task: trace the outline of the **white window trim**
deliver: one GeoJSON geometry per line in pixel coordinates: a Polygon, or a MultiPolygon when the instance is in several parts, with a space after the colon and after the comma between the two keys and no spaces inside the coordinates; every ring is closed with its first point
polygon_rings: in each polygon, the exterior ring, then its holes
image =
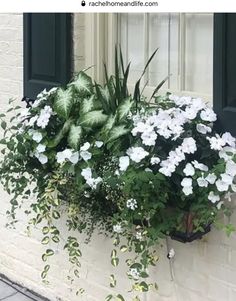
{"type": "MultiPolygon", "coordinates": [[[[120,40],[118,27],[119,21],[119,15],[114,13],[89,13],[85,15],[85,66],[93,66],[89,71],[89,73],[96,81],[100,83],[104,82],[104,67],[103,63],[105,62],[107,66],[108,74],[114,74],[114,57],[115,47],[120,40]]],[[[169,92],[179,95],[188,95],[194,97],[201,97],[208,102],[212,102],[212,95],[199,93],[190,91],[171,90],[167,89],[160,89],[160,95],[169,92]]],[[[185,69],[184,55],[183,51],[179,51],[180,59],[180,70],[179,74],[180,82],[180,90],[184,85],[184,77],[182,75],[185,69]]],[[[182,49],[185,49],[184,45],[185,41],[184,37],[185,23],[185,15],[181,13],[180,27],[180,44],[182,49]]],[[[145,96],[150,97],[155,87],[153,86],[147,86],[145,89],[145,96]]],[[[147,12],[144,16],[144,27],[145,33],[149,32],[148,31],[147,12]]],[[[134,84],[129,84],[130,91],[133,91],[134,84]]],[[[148,56],[148,49],[145,49],[145,53],[147,57],[145,57],[147,62],[148,56]]],[[[146,48],[148,43],[144,43],[144,47],[146,48]]],[[[145,34],[145,39],[148,39],[148,35],[145,34]]]]}

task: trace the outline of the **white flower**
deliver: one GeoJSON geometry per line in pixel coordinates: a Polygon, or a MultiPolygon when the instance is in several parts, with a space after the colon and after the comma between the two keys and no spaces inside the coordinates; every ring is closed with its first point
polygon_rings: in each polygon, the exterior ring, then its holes
{"type": "Polygon", "coordinates": [[[235,144],[236,140],[229,132],[227,132],[222,135],[222,139],[225,143],[234,148],[235,148],[235,144]]]}
{"type": "Polygon", "coordinates": [[[73,150],[67,149],[63,150],[65,151],[59,152],[57,153],[56,158],[58,163],[63,163],[67,160],[68,160],[72,162],[74,160],[75,160],[76,154],[74,158],[72,151],[73,150]],[[71,159],[72,156],[72,160],[72,161],[70,159],[71,159]]]}
{"type": "Polygon", "coordinates": [[[216,206],[218,210],[220,210],[223,204],[223,201],[219,201],[221,202],[218,202],[216,206]]]}
{"type": "Polygon", "coordinates": [[[101,141],[95,141],[95,145],[97,148],[101,148],[103,144],[103,142],[101,141]]]}
{"type": "Polygon", "coordinates": [[[212,203],[216,203],[216,202],[220,201],[220,196],[219,195],[215,195],[213,191],[211,191],[208,196],[208,198],[212,203]]]}
{"type": "Polygon", "coordinates": [[[190,178],[183,178],[182,182],[181,180],[181,186],[184,188],[182,189],[184,194],[188,196],[189,195],[193,193],[192,183],[192,179],[190,178]]]}
{"type": "Polygon", "coordinates": [[[48,160],[47,156],[41,153],[36,152],[35,154],[34,154],[36,158],[40,161],[41,164],[45,164],[49,161],[48,160]]]}
{"type": "Polygon", "coordinates": [[[200,163],[196,160],[195,160],[191,162],[195,168],[200,170],[203,171],[208,171],[208,167],[204,164],[200,163]]]}
{"type": "Polygon", "coordinates": [[[231,185],[233,182],[233,177],[225,173],[223,174],[221,174],[222,181],[229,185],[231,185]]]}
{"type": "Polygon", "coordinates": [[[86,180],[86,184],[90,186],[92,189],[96,189],[98,184],[101,182],[102,182],[102,178],[100,177],[96,178],[89,178],[86,180]]]}
{"type": "Polygon", "coordinates": [[[82,170],[81,175],[83,176],[85,180],[90,179],[92,176],[92,171],[90,167],[88,167],[83,169],[82,170]]]}
{"type": "Polygon", "coordinates": [[[151,165],[155,165],[160,163],[160,159],[157,157],[152,157],[150,161],[151,163],[151,165]]]}
{"type": "Polygon", "coordinates": [[[202,120],[206,121],[213,122],[217,120],[217,117],[213,110],[209,108],[205,108],[207,109],[201,111],[200,116],[202,120]]]}
{"type": "Polygon", "coordinates": [[[128,167],[130,163],[130,160],[128,156],[123,156],[119,158],[119,169],[122,171],[126,171],[126,170],[128,167]]]}
{"type": "Polygon", "coordinates": [[[140,241],[143,239],[143,236],[141,231],[137,231],[135,235],[135,238],[140,241]]]}
{"type": "Polygon", "coordinates": [[[210,175],[209,173],[205,179],[211,184],[214,184],[217,178],[215,174],[214,173],[210,173],[210,175]]]}
{"type": "Polygon", "coordinates": [[[81,146],[80,150],[82,151],[86,151],[90,148],[90,144],[91,143],[87,142],[82,145],[84,146],[81,146]]]}
{"type": "Polygon", "coordinates": [[[194,98],[196,99],[192,99],[191,106],[193,107],[198,111],[206,108],[206,103],[200,98],[194,98]]]}
{"type": "Polygon", "coordinates": [[[150,154],[141,147],[132,147],[128,149],[126,153],[127,153],[127,154],[131,159],[133,161],[137,163],[138,163],[147,156],[150,154]]]}
{"type": "Polygon", "coordinates": [[[46,150],[46,146],[42,144],[38,144],[38,147],[37,145],[36,149],[38,153],[42,153],[46,150]]]}
{"type": "Polygon", "coordinates": [[[226,161],[233,159],[232,158],[236,153],[236,149],[232,147],[226,146],[224,147],[223,148],[223,149],[219,151],[219,157],[224,159],[226,161]]]}
{"type": "Polygon", "coordinates": [[[91,159],[92,155],[90,152],[86,151],[82,151],[81,150],[80,155],[84,161],[87,161],[91,159]]]}
{"type": "Polygon", "coordinates": [[[161,169],[160,167],[159,172],[163,174],[168,177],[170,177],[173,172],[175,171],[176,167],[175,163],[174,165],[170,160],[166,160],[162,161],[160,165],[161,165],[161,169]]]}
{"type": "Polygon", "coordinates": [[[38,107],[41,102],[43,99],[44,98],[37,98],[32,104],[33,109],[34,108],[38,107]]]}
{"type": "Polygon", "coordinates": [[[215,183],[218,190],[218,191],[222,192],[224,191],[228,191],[229,185],[222,180],[218,179],[215,183]]]}
{"type": "Polygon", "coordinates": [[[151,129],[152,130],[152,128],[150,128],[150,126],[142,121],[138,121],[140,122],[137,122],[136,126],[133,128],[131,132],[133,136],[135,136],[139,133],[143,133],[151,129]]]}
{"type": "Polygon", "coordinates": [[[75,152],[69,157],[69,161],[74,164],[78,163],[79,159],[79,155],[78,151],[76,152],[75,152]]]}
{"type": "Polygon", "coordinates": [[[199,133],[203,134],[207,134],[207,133],[212,131],[211,127],[205,125],[200,123],[201,124],[197,124],[196,128],[199,133]]]}
{"type": "Polygon", "coordinates": [[[185,169],[183,171],[186,176],[193,176],[195,174],[195,170],[191,163],[187,163],[185,169]]]}
{"type": "Polygon", "coordinates": [[[140,276],[140,275],[139,271],[135,268],[131,268],[129,272],[129,274],[133,279],[138,280],[140,276]]]}
{"type": "Polygon", "coordinates": [[[216,137],[209,137],[205,138],[210,142],[210,145],[211,149],[216,150],[222,150],[222,148],[225,144],[225,141],[217,134],[216,133],[216,137]]]}
{"type": "Polygon", "coordinates": [[[37,126],[43,128],[44,128],[48,125],[50,117],[51,117],[52,113],[52,108],[49,106],[45,106],[40,112],[40,114],[37,120],[37,126]]]}
{"type": "Polygon", "coordinates": [[[36,131],[33,131],[32,139],[38,143],[43,139],[43,137],[41,133],[36,131]]]}
{"type": "Polygon", "coordinates": [[[195,108],[191,107],[187,107],[184,112],[184,117],[190,120],[192,120],[196,118],[197,114],[197,110],[195,108]]]}
{"type": "Polygon", "coordinates": [[[31,118],[30,119],[28,123],[29,124],[27,125],[32,127],[34,125],[38,118],[37,114],[36,116],[35,116],[31,118]]]}
{"type": "Polygon", "coordinates": [[[122,227],[120,223],[117,224],[113,226],[113,230],[114,232],[119,234],[123,232],[123,231],[122,227]]]}
{"type": "Polygon", "coordinates": [[[150,146],[154,146],[156,144],[157,134],[153,131],[144,131],[146,132],[142,133],[141,138],[144,145],[150,146]]]}
{"type": "Polygon", "coordinates": [[[197,180],[197,184],[198,182],[199,187],[207,187],[208,185],[208,181],[202,176],[203,177],[199,177],[197,180]]]}
{"type": "Polygon", "coordinates": [[[183,142],[181,146],[183,152],[188,154],[193,153],[197,150],[196,143],[196,141],[191,137],[187,138],[184,138],[183,142]]]}
{"type": "Polygon", "coordinates": [[[131,198],[132,199],[127,200],[126,204],[127,208],[132,209],[130,210],[135,210],[138,206],[137,205],[137,201],[135,199],[131,198]]]}
{"type": "Polygon", "coordinates": [[[234,162],[230,160],[226,162],[226,168],[225,172],[229,175],[233,177],[236,176],[236,163],[234,163],[234,162]]]}

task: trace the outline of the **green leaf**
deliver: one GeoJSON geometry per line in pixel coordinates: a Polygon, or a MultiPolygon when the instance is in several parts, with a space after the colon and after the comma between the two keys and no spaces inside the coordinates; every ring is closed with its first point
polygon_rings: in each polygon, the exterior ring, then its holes
{"type": "Polygon", "coordinates": [[[119,121],[120,121],[125,118],[126,118],[130,111],[134,103],[132,99],[130,97],[126,99],[118,106],[117,111],[117,116],[119,121]]]}
{"type": "Polygon", "coordinates": [[[113,274],[111,275],[110,276],[110,287],[114,288],[115,287],[117,282],[113,274]]]}
{"type": "Polygon", "coordinates": [[[119,125],[114,127],[110,130],[109,135],[107,142],[109,142],[113,141],[130,132],[130,130],[126,128],[125,129],[125,125],[119,125]]]}
{"type": "Polygon", "coordinates": [[[81,115],[82,115],[91,111],[95,109],[96,106],[95,101],[95,95],[93,95],[89,98],[86,98],[81,101],[81,105],[80,109],[81,115]]]}
{"type": "Polygon", "coordinates": [[[125,301],[124,297],[122,295],[118,294],[116,297],[116,300],[119,301],[125,301]]]}
{"type": "Polygon", "coordinates": [[[69,85],[73,85],[81,97],[84,97],[92,94],[93,92],[93,86],[91,77],[90,77],[85,73],[82,70],[75,78],[75,80],[69,85]]]}
{"type": "Polygon", "coordinates": [[[53,218],[55,219],[59,219],[60,217],[60,213],[58,211],[54,210],[52,213],[53,218]]]}
{"type": "Polygon", "coordinates": [[[56,147],[65,136],[69,130],[73,121],[72,119],[68,119],[64,124],[61,130],[57,133],[55,137],[50,140],[47,146],[47,147],[52,148],[56,147]]]}
{"type": "Polygon", "coordinates": [[[72,124],[70,128],[69,134],[68,137],[68,143],[70,147],[76,150],[77,150],[82,136],[82,128],[81,126],[77,126],[72,124]]]}
{"type": "Polygon", "coordinates": [[[105,301],[110,301],[113,297],[111,294],[109,295],[105,298],[105,301]]]}
{"type": "Polygon", "coordinates": [[[124,253],[125,252],[128,250],[128,247],[124,245],[123,244],[120,248],[120,251],[124,253]]]}
{"type": "Polygon", "coordinates": [[[80,125],[87,127],[94,127],[103,125],[106,121],[108,117],[106,114],[104,114],[102,110],[96,110],[89,112],[80,117],[80,125]]]}
{"type": "Polygon", "coordinates": [[[49,243],[50,238],[47,236],[43,238],[41,242],[44,246],[45,245],[49,243]]]}
{"type": "Polygon", "coordinates": [[[54,255],[54,251],[51,249],[47,249],[46,251],[46,255],[49,256],[50,256],[54,255]]]}
{"type": "Polygon", "coordinates": [[[7,126],[7,123],[4,121],[2,121],[1,124],[2,129],[4,129],[5,130],[7,126]]]}
{"type": "Polygon", "coordinates": [[[143,292],[147,292],[149,289],[149,288],[146,282],[145,283],[144,281],[140,283],[139,286],[141,291],[143,292]]]}
{"type": "Polygon", "coordinates": [[[58,89],[54,105],[54,109],[57,113],[60,116],[66,119],[68,119],[73,103],[73,93],[71,88],[66,89],[68,90],[58,89]]]}
{"type": "Polygon", "coordinates": [[[119,258],[115,257],[111,259],[111,263],[114,267],[118,266],[119,262],[119,258]]]}

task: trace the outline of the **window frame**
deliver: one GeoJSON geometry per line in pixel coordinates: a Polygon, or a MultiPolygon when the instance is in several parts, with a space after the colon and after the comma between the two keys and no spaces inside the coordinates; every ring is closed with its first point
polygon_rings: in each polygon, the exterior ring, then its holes
{"type": "MultiPolygon", "coordinates": [[[[86,66],[96,66],[90,71],[90,75],[96,80],[100,82],[104,82],[103,66],[103,62],[106,62],[109,74],[114,72],[114,50],[116,45],[120,43],[120,35],[119,31],[120,17],[120,13],[115,13],[101,14],[97,13],[93,14],[86,14],[85,20],[85,51],[86,55],[85,60],[86,66]],[[97,48],[97,52],[93,50],[97,48]]],[[[180,25],[179,23],[180,40],[179,63],[180,61],[179,71],[179,87],[184,87],[184,78],[183,76],[185,68],[185,52],[181,51],[185,49],[185,45],[186,13],[180,13],[180,25]]],[[[184,90],[163,89],[163,88],[160,90],[162,94],[169,92],[178,95],[188,95],[194,97],[201,97],[208,102],[212,103],[213,95],[200,93],[201,92],[195,92],[184,90]]],[[[151,13],[144,13],[144,32],[148,33],[148,15],[151,13]]],[[[155,88],[154,86],[147,86],[145,89],[145,94],[148,98],[152,93],[155,88]]],[[[147,49],[144,49],[145,61],[148,61],[148,53],[147,49]]],[[[128,85],[131,91],[133,91],[135,84],[136,83],[128,85]]],[[[145,44],[143,48],[147,47],[145,44]]],[[[144,82],[146,82],[144,77],[144,82]]],[[[147,33],[146,36],[147,41],[147,33]]]]}

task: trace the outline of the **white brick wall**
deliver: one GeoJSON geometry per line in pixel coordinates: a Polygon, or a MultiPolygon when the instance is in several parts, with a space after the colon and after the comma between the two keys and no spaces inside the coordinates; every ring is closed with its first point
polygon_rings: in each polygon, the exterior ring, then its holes
{"type": "MultiPolygon", "coordinates": [[[[30,237],[25,232],[26,217],[22,214],[18,214],[19,222],[15,230],[9,230],[5,228],[6,220],[5,212],[9,207],[9,198],[4,191],[0,191],[0,273],[4,274],[11,279],[47,297],[51,300],[73,301],[77,300],[96,301],[102,301],[108,292],[109,274],[116,272],[118,276],[118,287],[121,292],[125,292],[127,284],[122,267],[114,270],[110,265],[109,258],[111,247],[111,241],[101,236],[95,235],[93,243],[81,246],[84,254],[81,271],[81,280],[71,285],[67,278],[69,267],[66,260],[66,255],[60,246],[58,246],[57,255],[51,260],[52,270],[49,276],[50,283],[47,287],[41,283],[40,274],[42,268],[41,255],[44,249],[40,242],[41,235],[38,230],[33,231],[30,237]],[[86,297],[81,298],[74,295],[79,286],[86,289],[86,297]]],[[[176,256],[171,267],[166,257],[166,244],[165,240],[159,248],[160,260],[156,268],[151,270],[152,277],[159,283],[159,293],[150,293],[147,298],[143,297],[142,301],[236,301],[236,234],[229,238],[216,230],[212,230],[212,232],[202,240],[189,244],[183,244],[169,240],[169,245],[175,249],[176,256]],[[173,280],[170,273],[172,269],[173,280]]],[[[22,14],[0,14],[0,110],[6,110],[8,97],[15,97],[20,100],[23,94],[22,89],[22,73],[23,69],[22,50],[22,14]]],[[[74,37],[75,45],[75,70],[84,69],[84,27],[83,14],[78,14],[74,20],[75,33],[74,37]]],[[[62,232],[65,224],[61,223],[62,232]]],[[[233,219],[236,225],[236,214],[233,219]]]]}

